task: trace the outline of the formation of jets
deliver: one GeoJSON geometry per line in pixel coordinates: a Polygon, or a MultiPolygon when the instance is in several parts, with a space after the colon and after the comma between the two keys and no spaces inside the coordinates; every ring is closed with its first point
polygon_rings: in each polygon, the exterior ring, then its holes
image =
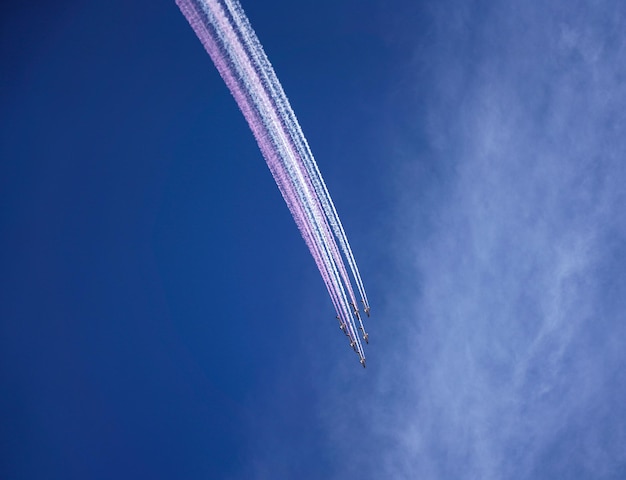
{"type": "MultiPolygon", "coordinates": [[[[361,365],[366,368],[365,356],[357,349],[357,340],[353,336],[346,323],[338,314],[335,318],[338,320],[340,329],[348,338],[350,343],[350,347],[359,355],[359,360],[361,365]]],[[[369,345],[369,334],[365,330],[361,319],[359,310],[354,303],[350,302],[350,306],[353,308],[353,312],[359,322],[359,330],[360,330],[364,341],[369,345]]],[[[370,307],[363,300],[364,310],[367,316],[370,317],[370,307]]]]}

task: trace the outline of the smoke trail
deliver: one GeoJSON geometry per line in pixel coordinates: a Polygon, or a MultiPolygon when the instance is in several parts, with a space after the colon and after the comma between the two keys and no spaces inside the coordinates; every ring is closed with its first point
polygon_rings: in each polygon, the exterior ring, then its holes
{"type": "MultiPolygon", "coordinates": [[[[273,102],[266,91],[255,87],[261,83],[254,65],[255,57],[250,57],[243,48],[235,31],[218,2],[212,0],[208,0],[205,11],[209,19],[213,19],[217,32],[233,63],[247,89],[251,94],[262,118],[263,123],[279,152],[279,158],[283,160],[283,164],[289,175],[299,196],[309,223],[318,238],[318,242],[323,246],[323,257],[334,278],[335,287],[344,304],[349,303],[356,306],[356,301],[349,279],[318,199],[295,150],[294,145],[289,136],[282,128],[283,124],[272,107],[273,102]]],[[[349,308],[347,312],[353,335],[361,352],[362,348],[349,308]]]]}
{"type": "MultiPolygon", "coordinates": [[[[282,132],[276,130],[277,122],[268,115],[268,99],[257,89],[253,88],[254,75],[246,55],[236,48],[238,44],[231,27],[225,19],[220,5],[212,1],[212,9],[200,6],[195,8],[195,22],[203,20],[210,28],[196,28],[200,35],[212,34],[221,41],[221,45],[226,51],[226,60],[216,42],[212,42],[214,48],[208,48],[218,68],[239,104],[250,125],[271,169],[275,170],[278,165],[272,165],[272,160],[283,160],[282,165],[287,171],[301,200],[301,208],[297,210],[290,209],[306,241],[310,237],[310,233],[303,233],[303,220],[309,221],[309,232],[313,230],[318,241],[318,246],[309,242],[309,247],[323,276],[326,272],[319,259],[320,245],[326,245],[320,237],[323,236],[328,241],[329,234],[324,235],[320,226],[320,212],[311,211],[311,203],[305,201],[306,192],[301,187],[304,183],[301,171],[295,170],[292,156],[286,149],[286,141],[282,132]],[[267,144],[267,136],[272,141],[279,154],[277,158],[272,154],[272,145],[267,144]],[[247,100],[251,100],[252,105],[262,120],[250,115],[251,105],[247,100]],[[306,210],[306,220],[302,216],[302,207],[306,210]],[[200,7],[205,17],[200,16],[200,7]],[[244,84],[238,86],[238,81],[244,84]],[[268,132],[262,131],[264,127],[268,132]],[[291,159],[291,163],[285,161],[291,159]]],[[[325,247],[323,256],[326,270],[331,269],[334,280],[334,288],[346,304],[345,297],[337,272],[337,268],[325,247]]],[[[352,335],[358,338],[355,331],[356,327],[350,318],[349,322],[352,335]]],[[[347,317],[346,308],[342,308],[342,317],[347,317]]],[[[294,202],[293,196],[287,203],[292,206],[294,202]]],[[[281,179],[276,178],[280,188],[281,179]]]]}
{"type": "MultiPolygon", "coordinates": [[[[357,308],[352,286],[333,234],[338,238],[349,264],[364,303],[368,307],[361,279],[344,232],[324,183],[288,101],[262,48],[238,2],[225,0],[225,6],[219,0],[176,0],[177,4],[209,54],[245,117],[285,201],[316,263],[341,322],[346,323],[349,337],[363,363],[365,357],[350,306],[357,308]]],[[[361,330],[365,332],[361,318],[357,315],[361,330]]]]}
{"type": "MultiPolygon", "coordinates": [[[[330,247],[330,254],[345,286],[349,298],[355,309],[357,304],[348,276],[322,210],[319,199],[315,194],[311,181],[303,171],[301,160],[297,154],[293,136],[283,130],[283,123],[277,114],[276,108],[272,108],[272,99],[264,88],[255,88],[255,85],[263,85],[262,81],[259,77],[259,72],[265,72],[268,68],[254,68],[260,66],[258,52],[251,52],[251,48],[245,49],[246,45],[240,42],[250,36],[250,31],[245,35],[238,35],[219,3],[214,0],[208,0],[205,11],[209,17],[214,12],[215,23],[222,27],[219,34],[230,56],[239,67],[242,79],[254,97],[261,113],[264,123],[270,134],[282,151],[280,157],[285,160],[285,165],[298,190],[310,208],[308,212],[311,223],[317,226],[318,233],[323,236],[326,244],[330,247]]],[[[237,25],[236,20],[244,12],[237,12],[232,21],[237,25]]]]}
{"type": "Polygon", "coordinates": [[[250,126],[282,195],[286,202],[307,245],[311,251],[316,262],[328,287],[332,291],[331,283],[329,279],[328,274],[316,245],[312,240],[312,236],[307,223],[300,221],[303,216],[300,205],[295,199],[295,195],[281,166],[274,147],[268,139],[262,127],[262,123],[246,95],[233,75],[224,58],[219,52],[219,48],[213,40],[213,36],[204,23],[191,1],[179,1],[178,5],[208,52],[228,87],[231,91],[250,126]]]}
{"type": "Polygon", "coordinates": [[[361,277],[353,253],[331,197],[300,126],[287,98],[263,49],[240,5],[232,0],[225,0],[225,4],[238,28],[241,35],[243,45],[258,66],[257,72],[279,111],[282,122],[288,130],[290,138],[298,152],[311,179],[313,186],[335,235],[339,241],[350,268],[365,307],[369,310],[369,303],[361,277]]]}
{"type": "Polygon", "coordinates": [[[304,135],[286,96],[265,53],[249,23],[242,11],[240,5],[230,0],[225,0],[225,4],[230,10],[234,20],[237,24],[243,37],[244,46],[248,47],[250,54],[260,66],[258,72],[264,81],[265,88],[269,89],[271,97],[276,101],[276,107],[280,110],[280,115],[299,154],[302,159],[333,230],[341,245],[354,277],[360,294],[366,306],[369,305],[361,277],[348,240],[329,193],[304,135]]]}
{"type": "MultiPolygon", "coordinates": [[[[270,97],[268,91],[264,88],[254,92],[266,126],[277,145],[282,151],[281,157],[286,160],[285,165],[297,188],[307,205],[312,208],[306,210],[310,221],[315,227],[318,234],[324,237],[324,242],[329,248],[330,259],[326,262],[332,270],[340,294],[345,300],[344,285],[351,305],[357,311],[357,303],[346,270],[323,213],[319,198],[315,194],[311,181],[302,170],[302,163],[298,155],[294,135],[284,132],[284,117],[278,118],[276,114],[276,95],[270,97]],[[269,107],[272,103],[274,108],[269,107]]],[[[268,69],[273,73],[271,65],[260,68],[262,64],[260,58],[266,58],[261,48],[260,53],[251,48],[249,39],[254,34],[248,29],[243,31],[243,35],[237,35],[241,30],[235,31],[228,20],[232,20],[236,26],[241,26],[241,22],[235,21],[241,17],[242,11],[231,10],[232,19],[225,18],[221,5],[214,1],[210,0],[207,6],[212,7],[215,13],[217,23],[225,27],[220,35],[231,57],[240,68],[244,80],[252,89],[254,85],[264,85],[261,76],[267,79],[268,75],[264,74],[268,69]]],[[[357,329],[351,313],[348,309],[349,322],[353,331],[357,329]]],[[[361,319],[357,314],[361,330],[365,335],[365,329],[361,319]]],[[[362,350],[359,337],[355,332],[359,349],[362,350]]],[[[212,13],[207,11],[207,16],[212,13]]]]}

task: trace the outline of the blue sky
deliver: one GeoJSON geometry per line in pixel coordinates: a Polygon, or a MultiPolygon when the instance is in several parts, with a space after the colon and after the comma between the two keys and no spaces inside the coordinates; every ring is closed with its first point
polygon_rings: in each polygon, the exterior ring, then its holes
{"type": "Polygon", "coordinates": [[[0,474],[1,478],[405,478],[452,479],[623,478],[626,474],[626,212],[626,170],[625,7],[619,1],[477,2],[289,1],[242,3],[302,124],[348,233],[372,303],[367,371],[360,368],[339,330],[326,291],[241,114],[202,47],[173,2],[30,2],[2,7],[0,187],[0,474]]]}

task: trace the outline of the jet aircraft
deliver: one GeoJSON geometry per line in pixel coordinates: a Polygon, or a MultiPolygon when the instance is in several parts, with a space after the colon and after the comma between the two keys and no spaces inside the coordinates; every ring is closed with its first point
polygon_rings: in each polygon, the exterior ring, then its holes
{"type": "Polygon", "coordinates": [[[354,309],[354,313],[358,320],[361,320],[358,308],[356,307],[354,303],[350,302],[350,304],[353,308],[354,309]]]}

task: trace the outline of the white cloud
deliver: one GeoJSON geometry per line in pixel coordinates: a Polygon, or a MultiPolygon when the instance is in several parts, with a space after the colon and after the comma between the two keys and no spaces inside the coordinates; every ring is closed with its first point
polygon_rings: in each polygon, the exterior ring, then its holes
{"type": "MultiPolygon", "coordinates": [[[[389,285],[388,310],[380,321],[393,323],[388,330],[407,332],[370,372],[370,383],[361,390],[355,414],[323,416],[340,451],[357,461],[339,469],[344,476],[358,472],[361,478],[616,478],[626,471],[626,364],[626,298],[626,219],[625,215],[626,95],[624,8],[619,2],[581,2],[496,3],[481,11],[464,11],[463,20],[446,27],[446,12],[456,10],[450,3],[433,22],[436,27],[430,50],[421,45],[419,63],[431,67],[429,78],[419,80],[428,110],[416,113],[428,130],[431,154],[417,153],[413,161],[439,163],[446,176],[436,195],[427,198],[419,192],[405,193],[424,179],[405,178],[397,220],[406,219],[420,202],[431,201],[430,232],[403,228],[398,262],[413,264],[416,272],[389,285]],[[344,449],[347,425],[356,425],[357,438],[344,449]],[[414,298],[412,305],[403,304],[404,298],[414,298]]],[[[410,138],[400,150],[410,149],[410,138]]]]}

